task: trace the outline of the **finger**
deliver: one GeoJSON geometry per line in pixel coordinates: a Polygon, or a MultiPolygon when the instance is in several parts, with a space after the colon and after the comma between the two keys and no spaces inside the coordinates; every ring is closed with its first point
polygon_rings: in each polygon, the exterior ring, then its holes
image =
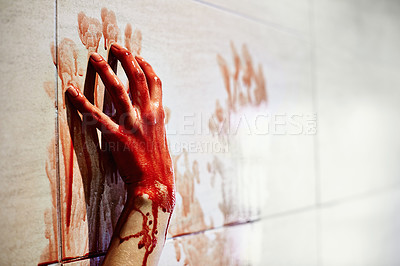
{"type": "MultiPolygon", "coordinates": [[[[134,106],[131,111],[132,112],[124,113],[118,118],[118,124],[124,126],[125,129],[130,130],[135,130],[136,127],[137,129],[137,124],[136,126],[138,115],[137,110],[134,106]]],[[[114,54],[110,51],[108,55],[108,63],[110,67],[115,74],[117,74],[118,59],[116,58],[114,54]]],[[[107,90],[105,90],[105,94],[104,103],[107,108],[108,113],[105,112],[105,114],[113,114],[115,110],[112,106],[111,99],[110,95],[107,90]]],[[[129,93],[128,91],[127,94],[129,93]]]]}
{"type": "Polygon", "coordinates": [[[151,100],[157,103],[161,104],[162,100],[162,85],[161,81],[154,71],[151,65],[141,57],[137,56],[135,57],[139,65],[145,74],[149,88],[150,96],[151,100]]]}
{"type": "Polygon", "coordinates": [[[117,74],[117,66],[118,60],[113,53],[112,54],[110,50],[109,49],[108,58],[108,63],[115,74],[117,74]]]}
{"type": "Polygon", "coordinates": [[[148,87],[145,74],[144,73],[135,58],[128,50],[117,44],[113,44],[110,49],[113,54],[121,63],[127,75],[129,81],[130,87],[130,91],[133,103],[138,106],[140,110],[145,110],[149,107],[150,99],[148,87]]]}
{"type": "MultiPolygon", "coordinates": [[[[97,80],[96,82],[97,77],[96,73],[92,65],[88,63],[84,87],[84,95],[89,102],[93,105],[96,106],[97,99],[96,98],[96,87],[97,80]]],[[[94,141],[94,143],[98,143],[98,137],[96,129],[93,127],[87,127],[86,129],[85,127],[85,131],[94,141]]],[[[87,116],[88,115],[84,115],[83,118],[83,124],[80,125],[89,125],[91,124],[93,120],[92,118],[87,116]]]]}
{"type": "MultiPolygon", "coordinates": [[[[103,113],[110,117],[112,117],[115,111],[115,109],[112,103],[111,97],[110,94],[107,89],[104,90],[103,107],[103,113]]],[[[113,162],[112,156],[110,153],[111,150],[108,141],[106,141],[106,138],[102,137],[101,140],[101,145],[103,153],[103,160],[102,162],[106,165],[114,165],[110,162],[113,162]]],[[[117,74],[117,64],[118,62],[116,58],[109,52],[108,54],[107,61],[114,73],[117,74]]]]}
{"type": "MultiPolygon", "coordinates": [[[[114,115],[115,109],[113,106],[111,96],[107,89],[105,91],[104,89],[103,108],[103,113],[104,113],[110,117],[111,117],[114,115]]],[[[116,58],[109,52],[108,55],[108,63],[115,74],[117,74],[117,64],[118,62],[116,58]]]]}
{"type": "Polygon", "coordinates": [[[93,53],[90,57],[90,62],[93,66],[95,70],[99,75],[103,82],[106,88],[110,94],[117,112],[117,116],[120,116],[122,114],[130,113],[132,110],[132,106],[128,95],[122,83],[112,70],[106,61],[97,53],[93,53]]]}
{"type": "MultiPolygon", "coordinates": [[[[86,98],[79,90],[80,89],[70,86],[67,90],[68,97],[70,101],[71,101],[73,105],[84,117],[88,117],[92,118],[90,123],[104,133],[111,133],[109,132],[118,133],[118,125],[114,123],[111,119],[103,113],[96,107],[92,104],[86,98]]],[[[88,119],[85,120],[88,121],[88,119]]]]}
{"type": "Polygon", "coordinates": [[[94,94],[96,83],[96,72],[92,64],[88,64],[87,69],[85,81],[84,86],[84,95],[90,103],[94,105],[94,94]]]}

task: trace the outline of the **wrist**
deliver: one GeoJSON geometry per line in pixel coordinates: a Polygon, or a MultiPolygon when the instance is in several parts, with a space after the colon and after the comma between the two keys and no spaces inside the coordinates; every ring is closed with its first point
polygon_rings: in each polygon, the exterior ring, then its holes
{"type": "Polygon", "coordinates": [[[133,183],[126,183],[127,193],[127,202],[126,206],[134,206],[138,204],[129,204],[135,202],[141,204],[147,204],[148,202],[166,212],[172,213],[173,209],[175,205],[175,187],[173,175],[169,176],[171,177],[165,178],[160,179],[162,180],[153,179],[152,182],[144,182],[144,181],[133,183]],[[161,181],[169,181],[167,182],[161,183],[161,181]]]}

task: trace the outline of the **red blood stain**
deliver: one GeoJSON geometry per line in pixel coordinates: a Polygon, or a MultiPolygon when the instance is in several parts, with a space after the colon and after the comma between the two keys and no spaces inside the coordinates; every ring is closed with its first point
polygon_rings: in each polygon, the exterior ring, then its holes
{"type": "Polygon", "coordinates": [[[66,208],[67,208],[66,212],[67,222],[67,227],[70,226],[71,218],[72,198],[72,194],[73,174],[73,170],[74,166],[73,163],[74,149],[72,145],[70,145],[70,151],[64,153],[65,166],[66,166],[66,176],[65,174],[67,189],[67,204],[66,208]],[[65,155],[68,153],[68,157],[66,156],[65,155]]]}
{"type": "MultiPolygon", "coordinates": [[[[258,67],[258,72],[254,69],[252,59],[246,45],[242,46],[242,56],[238,53],[232,41],[231,46],[234,65],[232,71],[227,62],[221,55],[217,55],[217,61],[221,71],[224,85],[227,93],[226,105],[221,103],[222,101],[216,100],[215,111],[209,121],[209,130],[220,138],[227,141],[229,129],[230,117],[232,113],[240,112],[245,107],[255,107],[267,102],[266,84],[261,64],[258,67]]],[[[181,261],[182,253],[186,254],[184,265],[235,265],[239,262],[232,256],[232,247],[230,247],[227,232],[215,233],[215,240],[203,234],[199,234],[189,237],[174,239],[174,244],[177,261],[181,261]]],[[[176,176],[177,192],[182,198],[182,204],[176,207],[174,225],[170,230],[171,235],[177,235],[195,231],[192,224],[197,224],[203,231],[206,226],[202,210],[195,195],[193,179],[198,178],[195,170],[195,160],[191,171],[189,162],[184,163],[184,170],[180,171],[178,164],[181,154],[174,157],[174,165],[176,176]]],[[[230,181],[225,173],[223,161],[216,155],[207,165],[207,169],[211,176],[211,184],[214,188],[217,177],[221,180],[221,188],[222,202],[217,205],[224,216],[224,224],[229,224],[236,209],[235,203],[235,192],[230,189],[230,181]]],[[[187,158],[187,152],[183,151],[183,156],[187,158]]]]}
{"type": "Polygon", "coordinates": [[[182,204],[175,206],[173,225],[175,225],[168,230],[174,236],[181,235],[185,233],[198,231],[207,228],[213,227],[213,225],[207,225],[205,221],[204,213],[200,204],[200,202],[196,195],[195,182],[200,183],[200,178],[198,166],[198,162],[196,160],[190,161],[189,154],[185,148],[182,153],[173,157],[177,192],[182,197],[182,204]],[[178,166],[181,158],[183,158],[183,168],[178,166]]]}
{"type": "Polygon", "coordinates": [[[110,47],[112,43],[114,43],[118,41],[119,29],[117,24],[116,17],[114,12],[106,8],[102,8],[101,11],[102,26],[103,30],[103,34],[105,41],[105,47],[103,47],[107,50],[110,47]]]}
{"type": "Polygon", "coordinates": [[[99,44],[99,42],[102,36],[102,28],[99,20],[97,19],[86,16],[82,11],[78,15],[78,26],[79,36],[83,44],[88,50],[93,52],[97,52],[99,44]]]}
{"type": "Polygon", "coordinates": [[[239,261],[234,251],[234,241],[231,240],[228,232],[225,230],[220,232],[210,233],[202,233],[181,238],[173,239],[176,258],[177,261],[181,261],[182,253],[185,255],[184,265],[239,265],[239,261]]]}
{"type": "Polygon", "coordinates": [[[219,100],[217,100],[214,114],[209,120],[209,128],[212,133],[220,136],[226,136],[229,131],[229,123],[230,115],[237,112],[242,108],[248,106],[253,106],[255,107],[267,102],[267,90],[263,70],[260,63],[258,67],[258,73],[254,70],[252,58],[245,43],[242,47],[242,60],[233,43],[231,42],[232,55],[234,64],[233,71],[231,71],[226,60],[221,55],[217,55],[217,62],[220,68],[226,92],[228,97],[226,106],[222,106],[219,100]]]}
{"type": "Polygon", "coordinates": [[[64,93],[66,89],[68,84],[78,85],[79,81],[77,80],[78,72],[78,64],[77,60],[78,54],[77,49],[75,44],[72,40],[64,37],[58,45],[57,54],[53,45],[51,46],[51,50],[53,61],[56,66],[58,71],[58,75],[61,81],[61,88],[63,89],[62,93],[63,101],[63,108],[65,108],[65,100],[64,93]]]}
{"type": "Polygon", "coordinates": [[[157,226],[158,210],[153,207],[153,211],[154,219],[155,223],[153,227],[152,228],[150,227],[151,223],[147,221],[149,220],[148,216],[143,213],[140,209],[136,208],[134,208],[135,211],[141,214],[143,219],[142,224],[142,230],[135,234],[124,237],[120,237],[120,244],[132,238],[141,238],[138,244],[138,249],[146,248],[145,249],[145,254],[142,263],[142,265],[147,265],[147,261],[149,256],[154,250],[157,244],[157,238],[156,234],[158,233],[157,228],[156,230],[157,226]]]}
{"type": "Polygon", "coordinates": [[[214,156],[212,161],[207,164],[207,169],[211,174],[211,185],[214,186],[216,178],[219,177],[221,181],[221,188],[222,202],[219,203],[218,206],[223,215],[224,219],[224,225],[231,221],[230,217],[234,213],[235,209],[235,201],[236,195],[228,188],[232,185],[231,180],[228,179],[224,172],[224,165],[218,156],[214,156]]]}
{"type": "Polygon", "coordinates": [[[52,261],[58,257],[58,246],[57,223],[57,194],[56,173],[55,150],[55,139],[52,140],[48,148],[48,160],[46,163],[46,174],[50,183],[51,196],[52,200],[52,204],[51,209],[47,209],[44,214],[44,219],[46,227],[45,236],[48,241],[48,245],[46,249],[42,253],[40,260],[43,261],[52,261]]]}
{"type": "MultiPolygon", "coordinates": [[[[64,93],[62,93],[63,96],[63,107],[59,113],[59,126],[61,149],[63,155],[65,176],[66,192],[66,222],[68,228],[71,222],[72,194],[73,178],[73,167],[74,151],[66,122],[66,116],[63,110],[65,107],[65,102],[64,93]]],[[[77,49],[75,44],[72,40],[64,38],[59,45],[57,53],[58,57],[57,61],[55,60],[55,50],[52,48],[53,61],[56,61],[58,70],[58,75],[61,80],[61,84],[62,92],[66,91],[67,84],[76,84],[77,82],[78,69],[77,62],[77,49]]]]}
{"type": "Polygon", "coordinates": [[[133,37],[132,34],[132,27],[130,23],[128,23],[125,29],[125,45],[128,50],[133,54],[136,55],[140,55],[141,50],[142,46],[142,35],[141,31],[137,29],[133,32],[133,37]]]}

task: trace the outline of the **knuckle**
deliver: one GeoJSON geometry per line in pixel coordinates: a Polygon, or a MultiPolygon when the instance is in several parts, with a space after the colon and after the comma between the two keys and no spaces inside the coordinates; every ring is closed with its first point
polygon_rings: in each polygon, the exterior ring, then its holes
{"type": "Polygon", "coordinates": [[[141,83],[145,82],[146,80],[146,78],[144,74],[141,70],[137,69],[135,72],[134,76],[135,80],[141,83]]]}
{"type": "Polygon", "coordinates": [[[150,125],[154,125],[156,122],[157,117],[154,112],[150,112],[145,114],[144,115],[143,119],[145,123],[150,125]]]}
{"type": "Polygon", "coordinates": [[[162,87],[162,83],[160,79],[157,75],[154,75],[153,78],[152,77],[155,86],[160,88],[162,87]]]}
{"type": "Polygon", "coordinates": [[[119,82],[115,82],[110,85],[110,89],[116,94],[118,95],[123,94],[123,91],[124,89],[121,83],[119,82]]]}
{"type": "Polygon", "coordinates": [[[157,123],[159,116],[157,110],[155,110],[151,108],[150,108],[145,111],[142,112],[142,120],[144,124],[149,125],[153,125],[157,123]]]}
{"type": "Polygon", "coordinates": [[[95,110],[91,112],[91,114],[94,120],[99,121],[103,120],[102,119],[102,117],[100,113],[101,112],[99,112],[96,110],[95,110]]]}
{"type": "Polygon", "coordinates": [[[160,120],[164,121],[164,120],[167,116],[166,112],[162,107],[158,109],[158,116],[160,120]]]}
{"type": "Polygon", "coordinates": [[[154,113],[158,120],[162,119],[163,121],[164,117],[165,119],[166,113],[164,109],[161,105],[159,105],[154,109],[154,113]]]}

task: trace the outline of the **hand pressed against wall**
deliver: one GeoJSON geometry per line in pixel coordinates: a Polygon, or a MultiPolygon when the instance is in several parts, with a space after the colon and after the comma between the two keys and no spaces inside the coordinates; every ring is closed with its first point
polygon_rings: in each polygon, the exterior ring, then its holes
{"type": "Polygon", "coordinates": [[[164,241],[168,222],[175,203],[175,194],[173,170],[165,134],[164,117],[164,110],[162,104],[162,87],[161,82],[151,66],[142,57],[135,57],[126,49],[115,43],[110,49],[109,64],[97,53],[93,53],[89,60],[85,84],[85,93],[86,97],[77,88],[70,86],[67,91],[69,99],[83,116],[83,123],[91,124],[99,129],[116,163],[119,172],[127,187],[128,193],[128,199],[113,236],[106,258],[104,263],[130,262],[127,264],[144,264],[156,262],[161,252],[162,244],[157,244],[157,240],[164,241]],[[115,108],[115,113],[107,115],[94,105],[93,95],[87,91],[94,91],[96,73],[98,73],[115,108]],[[120,61],[129,81],[129,89],[125,88],[115,73],[117,60],[120,61]],[[140,222],[128,221],[135,216],[140,222]],[[159,218],[158,211],[162,211],[159,218]]]}

